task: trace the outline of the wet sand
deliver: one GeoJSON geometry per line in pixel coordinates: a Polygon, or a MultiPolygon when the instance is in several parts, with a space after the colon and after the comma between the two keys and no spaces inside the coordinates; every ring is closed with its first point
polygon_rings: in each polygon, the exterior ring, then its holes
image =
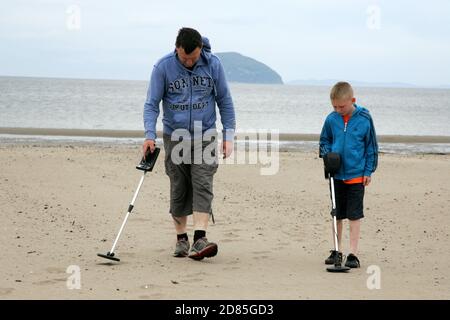
{"type": "MultiPolygon", "coordinates": [[[[115,130],[93,129],[74,129],[52,128],[20,128],[16,127],[12,128],[4,127],[0,127],[0,134],[25,135],[65,136],[70,137],[76,136],[79,137],[100,137],[123,138],[144,138],[144,132],[139,130],[115,130]]],[[[391,135],[380,135],[378,138],[379,142],[386,143],[450,143],[450,136],[413,136],[391,135]]],[[[280,133],[279,138],[280,141],[318,141],[320,134],[302,134],[280,133]]],[[[158,136],[162,136],[162,132],[158,132],[158,136]]]]}

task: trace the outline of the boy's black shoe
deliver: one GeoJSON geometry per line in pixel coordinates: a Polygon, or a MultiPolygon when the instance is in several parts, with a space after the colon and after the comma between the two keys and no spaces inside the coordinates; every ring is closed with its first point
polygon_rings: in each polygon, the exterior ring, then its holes
{"type": "Polygon", "coordinates": [[[335,264],[335,258],[337,254],[338,256],[338,262],[342,264],[343,256],[341,252],[334,251],[336,250],[332,250],[329,252],[331,252],[330,256],[325,260],[325,264],[327,265],[331,265],[335,264]]]}
{"type": "Polygon", "coordinates": [[[345,265],[346,267],[355,268],[359,268],[360,266],[360,262],[359,260],[354,254],[350,253],[347,258],[346,261],[345,265]]]}

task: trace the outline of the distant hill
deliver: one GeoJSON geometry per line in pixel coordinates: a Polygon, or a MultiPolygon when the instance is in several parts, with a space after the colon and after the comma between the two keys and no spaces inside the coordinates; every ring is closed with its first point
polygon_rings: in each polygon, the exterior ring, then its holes
{"type": "Polygon", "coordinates": [[[275,71],[263,63],[251,58],[235,52],[223,52],[221,53],[215,53],[221,61],[226,74],[227,80],[231,82],[265,84],[283,84],[281,76],[275,71]]]}
{"type": "MultiPolygon", "coordinates": [[[[411,84],[407,83],[395,82],[385,83],[367,82],[352,80],[347,80],[352,86],[369,87],[382,87],[405,88],[415,88],[418,86],[411,84]]],[[[295,85],[299,85],[322,86],[332,86],[339,81],[346,81],[346,80],[328,79],[323,79],[319,80],[313,79],[308,79],[306,80],[296,80],[290,81],[286,84],[295,85]]]]}

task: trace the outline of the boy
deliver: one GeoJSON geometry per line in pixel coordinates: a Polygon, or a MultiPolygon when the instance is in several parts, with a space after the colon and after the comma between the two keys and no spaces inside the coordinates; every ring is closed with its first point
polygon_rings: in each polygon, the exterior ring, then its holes
{"type": "MultiPolygon", "coordinates": [[[[357,256],[358,243],[360,234],[360,226],[363,216],[363,201],[365,187],[371,183],[371,174],[377,169],[378,147],[374,125],[368,110],[355,104],[352,86],[346,82],[338,82],[333,87],[330,94],[331,102],[335,111],[328,115],[323,126],[320,138],[320,158],[329,152],[339,153],[341,157],[341,166],[335,177],[336,214],[338,239],[338,245],[341,249],[343,219],[348,219],[350,227],[350,252],[346,260],[345,266],[352,268],[360,268],[360,262],[357,256]]],[[[325,260],[325,264],[334,264],[334,256],[338,255],[340,262],[343,258],[342,253],[331,249],[331,255],[325,260]]]]}

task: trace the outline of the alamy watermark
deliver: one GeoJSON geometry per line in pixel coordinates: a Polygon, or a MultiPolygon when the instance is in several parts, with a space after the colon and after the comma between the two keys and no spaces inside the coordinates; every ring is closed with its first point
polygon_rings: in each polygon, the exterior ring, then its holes
{"type": "Polygon", "coordinates": [[[369,30],[380,30],[381,28],[381,8],[377,5],[371,5],[366,9],[367,17],[366,24],[369,30]]]}
{"type": "Polygon", "coordinates": [[[69,6],[68,6],[66,10],[66,28],[70,31],[77,31],[81,29],[81,9],[79,5],[74,4],[69,6]]]}
{"type": "Polygon", "coordinates": [[[371,265],[367,268],[366,273],[371,275],[367,278],[366,284],[368,289],[371,290],[377,289],[377,290],[381,289],[381,269],[379,266],[375,265],[371,265]]]}
{"type": "Polygon", "coordinates": [[[67,279],[66,283],[67,289],[71,290],[76,289],[81,289],[81,271],[79,266],[77,265],[71,265],[67,267],[66,272],[67,273],[71,275],[67,278],[67,279]]]}
{"type": "MultiPolygon", "coordinates": [[[[171,141],[178,143],[172,147],[171,156],[171,160],[175,165],[183,164],[223,164],[227,165],[232,164],[257,164],[261,165],[260,171],[261,175],[275,175],[279,169],[279,130],[266,130],[262,129],[254,130],[243,130],[236,132],[235,139],[228,141],[228,148],[233,148],[230,156],[226,158],[222,157],[225,140],[219,141],[219,136],[216,129],[212,129],[202,132],[202,122],[196,120],[193,135],[187,129],[177,129],[172,132],[171,137],[171,141]]],[[[224,132],[224,137],[233,137],[235,132],[224,132]]]]}

